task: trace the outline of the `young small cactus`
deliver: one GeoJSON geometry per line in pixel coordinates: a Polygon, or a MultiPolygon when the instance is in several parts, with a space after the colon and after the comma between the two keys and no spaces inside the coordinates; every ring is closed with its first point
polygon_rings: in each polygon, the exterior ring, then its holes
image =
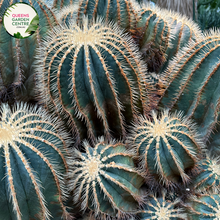
{"type": "Polygon", "coordinates": [[[26,220],[31,219],[48,220],[52,218],[57,220],[62,218],[67,219],[69,216],[63,202],[66,194],[63,181],[63,175],[67,167],[66,161],[64,157],[66,144],[68,144],[68,135],[59,128],[60,124],[54,125],[57,122],[43,110],[36,107],[29,107],[25,104],[17,104],[12,111],[7,104],[1,104],[0,139],[0,219],[9,219],[26,220]]]}
{"type": "Polygon", "coordinates": [[[207,159],[204,159],[199,162],[200,171],[199,174],[192,179],[192,187],[195,189],[204,190],[208,190],[214,188],[219,189],[220,185],[220,171],[219,158],[215,159],[207,157],[207,159]]]}
{"type": "Polygon", "coordinates": [[[154,196],[155,195],[150,195],[147,200],[144,206],[144,210],[141,212],[140,216],[140,220],[154,220],[152,219],[161,220],[181,220],[179,219],[185,220],[186,218],[186,214],[185,214],[183,209],[179,208],[176,207],[177,203],[181,202],[180,201],[180,200],[171,201],[167,201],[165,197],[166,197],[166,192],[162,191],[162,196],[158,197],[154,196]]]}
{"type": "Polygon", "coordinates": [[[163,82],[166,82],[166,87],[164,91],[161,95],[161,98],[158,104],[159,108],[168,108],[172,111],[183,111],[186,116],[193,119],[199,126],[198,130],[204,138],[206,140],[217,121],[219,109],[220,98],[219,93],[220,95],[220,62],[219,58],[220,48],[220,39],[219,31],[212,31],[204,36],[204,38],[196,43],[190,44],[179,52],[169,65],[162,78],[163,82]]]}
{"type": "Polygon", "coordinates": [[[196,197],[197,196],[192,197],[186,207],[187,207],[188,213],[188,219],[191,220],[201,220],[214,219],[218,220],[220,216],[220,195],[216,193],[212,193],[208,194],[203,194],[196,197]]]}
{"type": "Polygon", "coordinates": [[[94,210],[94,215],[98,217],[102,216],[101,219],[105,219],[111,216],[116,217],[128,216],[134,214],[138,211],[140,202],[142,202],[142,196],[140,190],[140,188],[143,183],[143,178],[136,169],[132,158],[134,154],[127,151],[125,145],[119,142],[117,143],[112,142],[107,144],[101,137],[93,149],[87,142],[84,142],[85,153],[82,153],[75,149],[73,150],[72,157],[67,161],[70,168],[68,174],[69,183],[68,181],[69,190],[74,191],[74,201],[75,203],[79,202],[83,211],[87,208],[94,210]]]}
{"type": "Polygon", "coordinates": [[[203,146],[198,136],[196,133],[194,125],[190,121],[185,118],[183,118],[181,113],[177,114],[169,115],[168,111],[164,111],[159,117],[154,111],[152,114],[152,121],[144,117],[140,117],[138,121],[135,123],[130,136],[130,143],[131,147],[136,149],[141,158],[141,166],[144,172],[149,173],[157,178],[159,177],[168,186],[178,182],[182,179],[183,183],[189,182],[189,177],[186,173],[186,171],[193,169],[199,158],[199,154],[201,153],[201,146],[203,146]]]}
{"type": "Polygon", "coordinates": [[[74,127],[77,134],[83,139],[82,131],[87,131],[88,136],[92,138],[104,135],[109,138],[112,135],[117,138],[124,137],[125,133],[124,123],[130,123],[136,115],[145,111],[148,107],[149,96],[147,96],[146,87],[150,86],[146,78],[146,69],[142,62],[134,44],[131,39],[120,30],[117,26],[104,24],[99,21],[91,25],[86,18],[81,27],[74,23],[69,26],[65,25],[54,30],[43,44],[39,51],[38,79],[39,83],[39,91],[41,91],[41,98],[49,105],[54,106],[54,109],[69,119],[70,128],[74,127]]]}

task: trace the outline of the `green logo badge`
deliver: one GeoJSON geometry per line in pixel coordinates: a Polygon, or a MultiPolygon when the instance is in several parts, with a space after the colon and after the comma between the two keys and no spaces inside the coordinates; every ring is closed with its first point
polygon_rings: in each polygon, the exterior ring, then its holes
{"type": "Polygon", "coordinates": [[[19,39],[28,37],[31,35],[37,30],[39,22],[39,17],[35,9],[31,6],[26,3],[16,3],[7,8],[8,9],[4,12],[3,19],[3,23],[4,27],[9,34],[14,37],[19,39]]]}

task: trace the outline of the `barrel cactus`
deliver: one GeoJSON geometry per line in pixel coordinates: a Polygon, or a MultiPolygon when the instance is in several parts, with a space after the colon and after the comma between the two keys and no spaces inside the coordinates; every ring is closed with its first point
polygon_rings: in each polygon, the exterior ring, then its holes
{"type": "Polygon", "coordinates": [[[171,12],[167,10],[154,6],[148,3],[144,3],[141,7],[136,6],[137,16],[137,20],[136,24],[132,26],[130,31],[139,46],[145,61],[148,65],[149,71],[154,72],[161,73],[167,66],[172,57],[183,47],[187,45],[190,41],[198,41],[202,36],[201,32],[198,27],[198,25],[189,19],[177,13],[171,12]]]}
{"type": "Polygon", "coordinates": [[[7,104],[1,104],[0,138],[0,204],[1,208],[0,213],[0,219],[16,219],[20,220],[37,219],[61,219],[62,215],[64,219],[69,218],[64,202],[66,192],[64,190],[63,175],[67,167],[66,161],[64,157],[65,153],[65,148],[69,141],[68,135],[59,128],[60,125],[54,125],[55,120],[42,109],[38,109],[35,107],[29,107],[25,104],[17,104],[12,111],[7,104]]]}
{"type": "Polygon", "coordinates": [[[212,193],[208,194],[204,194],[192,197],[191,198],[186,207],[187,207],[188,213],[188,219],[191,220],[200,220],[215,219],[219,219],[220,213],[220,198],[219,194],[215,193],[212,193]]]}
{"type": "Polygon", "coordinates": [[[112,142],[106,143],[101,137],[93,149],[87,142],[84,142],[85,153],[82,153],[75,149],[72,152],[71,160],[68,160],[69,169],[68,176],[69,181],[68,183],[69,189],[74,192],[74,202],[81,204],[82,211],[89,207],[90,210],[94,210],[94,215],[97,217],[102,217],[104,219],[108,219],[108,217],[123,217],[135,214],[138,210],[143,196],[140,190],[140,188],[143,183],[143,178],[136,169],[132,158],[134,155],[126,150],[126,146],[122,143],[118,142],[116,143],[112,142]]]}
{"type": "Polygon", "coordinates": [[[39,0],[34,0],[30,1],[26,0],[20,1],[14,0],[10,1],[6,0],[0,0],[0,101],[4,102],[8,102],[13,105],[16,100],[21,100],[27,102],[37,102],[35,87],[35,77],[34,58],[36,51],[36,47],[39,46],[41,39],[45,36],[47,31],[51,29],[53,26],[58,24],[57,20],[54,14],[50,8],[43,2],[39,0]],[[1,17],[6,9],[11,5],[19,2],[23,2],[28,4],[34,7],[38,13],[39,19],[39,27],[36,32],[31,36],[27,38],[23,39],[17,39],[9,35],[6,31],[3,26],[1,17]]]}
{"type": "Polygon", "coordinates": [[[180,52],[177,55],[170,64],[163,77],[164,83],[167,79],[166,87],[158,104],[160,108],[168,108],[172,111],[179,110],[183,111],[186,116],[193,119],[199,126],[199,132],[204,136],[204,140],[208,137],[211,131],[216,124],[218,116],[220,99],[219,94],[220,84],[219,86],[220,78],[220,63],[219,59],[220,45],[220,40],[218,31],[212,31],[204,37],[204,39],[194,44],[190,45],[180,52]]]}
{"type": "Polygon", "coordinates": [[[152,121],[142,116],[139,118],[132,129],[129,141],[132,148],[135,148],[138,154],[141,158],[141,167],[143,168],[143,172],[149,173],[169,186],[179,182],[181,180],[186,184],[190,179],[186,172],[196,167],[196,163],[199,158],[203,144],[198,135],[193,124],[185,118],[183,117],[181,113],[177,114],[169,115],[167,111],[163,111],[159,117],[154,111],[152,114],[152,121]]]}
{"type": "Polygon", "coordinates": [[[41,96],[47,105],[53,106],[57,113],[61,113],[61,117],[67,117],[70,128],[74,128],[76,133],[82,138],[87,134],[92,138],[104,135],[108,138],[112,135],[115,137],[124,137],[125,131],[124,123],[130,123],[136,115],[142,113],[148,108],[149,96],[145,90],[151,87],[146,78],[146,69],[142,62],[134,44],[128,36],[124,34],[118,27],[111,25],[107,26],[100,22],[90,25],[88,19],[84,19],[83,26],[79,26],[75,23],[69,26],[59,27],[53,31],[57,34],[52,33],[44,42],[39,51],[38,77],[39,85],[39,91],[41,91],[41,96]]]}
{"type": "Polygon", "coordinates": [[[144,207],[143,211],[141,211],[140,218],[140,220],[149,220],[153,219],[162,220],[181,220],[179,219],[185,220],[186,218],[186,214],[185,214],[183,209],[182,208],[178,208],[177,205],[180,201],[181,200],[176,199],[175,201],[171,201],[166,199],[166,193],[167,192],[163,191],[161,196],[157,197],[157,196],[151,194],[148,198],[144,207]]]}
{"type": "Polygon", "coordinates": [[[219,189],[220,185],[220,171],[219,158],[215,159],[208,157],[207,158],[202,160],[199,162],[200,170],[199,174],[192,179],[192,186],[194,189],[207,190],[211,189],[212,188],[219,189]]]}

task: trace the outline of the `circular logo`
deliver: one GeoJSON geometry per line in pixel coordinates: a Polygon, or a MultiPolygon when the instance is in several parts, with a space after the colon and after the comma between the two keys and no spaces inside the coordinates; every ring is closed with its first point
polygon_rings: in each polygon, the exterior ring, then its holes
{"type": "Polygon", "coordinates": [[[26,3],[15,3],[6,9],[3,16],[3,23],[4,27],[9,34],[14,37],[19,39],[28,37],[31,35],[37,30],[39,22],[39,17],[35,9],[31,6],[26,3]]]}

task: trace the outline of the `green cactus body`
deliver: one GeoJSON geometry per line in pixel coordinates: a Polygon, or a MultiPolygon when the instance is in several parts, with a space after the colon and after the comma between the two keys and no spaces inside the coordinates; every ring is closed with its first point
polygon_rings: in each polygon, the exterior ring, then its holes
{"type": "Polygon", "coordinates": [[[29,4],[35,8],[39,16],[39,27],[35,34],[25,39],[17,39],[9,35],[4,28],[0,18],[0,89],[1,87],[0,96],[0,101],[8,101],[9,103],[13,103],[15,99],[25,101],[34,101],[36,100],[34,88],[35,88],[35,83],[34,76],[35,70],[33,65],[36,48],[40,43],[42,37],[45,37],[47,31],[52,28],[56,24],[58,24],[55,16],[51,9],[48,8],[45,3],[39,0],[28,1],[26,0],[20,1],[16,1],[0,0],[0,15],[4,13],[4,10],[12,4],[19,2],[24,2],[29,4]],[[8,93],[11,96],[7,96],[8,93]]]}
{"type": "Polygon", "coordinates": [[[199,166],[201,170],[198,175],[193,178],[192,181],[192,187],[195,189],[204,190],[208,190],[212,188],[218,188],[219,190],[220,184],[220,170],[219,159],[210,159],[208,156],[208,158],[203,160],[199,162],[199,166]]]}
{"type": "Polygon", "coordinates": [[[95,217],[99,217],[103,216],[103,219],[108,219],[108,217],[121,217],[134,214],[138,211],[140,202],[143,200],[140,192],[140,188],[143,183],[143,179],[135,168],[135,166],[132,158],[134,154],[127,151],[125,145],[121,143],[105,143],[101,138],[95,146],[95,148],[90,147],[89,143],[84,142],[85,153],[82,153],[77,150],[73,151],[71,160],[68,160],[68,164],[70,168],[68,174],[69,183],[68,184],[70,190],[73,190],[74,194],[74,203],[80,203],[83,211],[87,208],[94,210],[95,217]]]}
{"type": "Polygon", "coordinates": [[[198,160],[200,152],[200,147],[202,144],[200,141],[193,125],[179,114],[170,116],[166,110],[159,119],[155,113],[152,114],[153,120],[151,121],[144,117],[140,117],[136,124],[135,124],[130,137],[130,145],[136,149],[141,159],[141,166],[144,172],[152,174],[156,179],[160,178],[167,186],[178,183],[182,179],[183,183],[185,183],[190,179],[186,172],[194,168],[196,163],[198,160]]]}
{"type": "Polygon", "coordinates": [[[63,132],[53,125],[54,121],[48,116],[44,110],[29,107],[19,103],[12,112],[8,105],[2,104],[1,109],[0,134],[0,208],[0,219],[15,219],[19,220],[40,219],[61,219],[62,214],[65,219],[69,216],[63,203],[64,195],[63,174],[67,166],[64,157],[65,141],[68,136],[63,132]]]}
{"type": "MultiPolygon", "coordinates": [[[[119,23],[117,24],[123,28],[129,29],[129,28],[136,20],[136,11],[134,5],[135,5],[135,1],[131,0],[80,0],[71,0],[71,4],[78,4],[77,17],[77,22],[81,21],[85,14],[91,20],[97,17],[101,17],[107,22],[113,21],[119,23]]],[[[54,1],[54,8],[59,9],[70,4],[69,0],[58,0],[54,1]]]]}
{"type": "Polygon", "coordinates": [[[150,4],[143,4],[139,9],[137,23],[131,32],[136,40],[147,64],[150,72],[154,72],[161,73],[167,66],[171,58],[184,46],[192,40],[196,41],[201,38],[201,32],[198,27],[194,22],[187,18],[176,13],[163,9],[157,7],[150,4]]]}
{"type": "Polygon", "coordinates": [[[178,220],[182,219],[185,220],[186,218],[186,214],[184,214],[182,209],[180,208],[176,208],[177,203],[181,202],[179,200],[171,201],[167,201],[165,197],[166,195],[165,191],[164,193],[163,191],[162,196],[158,197],[151,195],[149,196],[145,206],[144,205],[144,209],[140,215],[140,220],[151,220],[155,219],[160,220],[178,220]]]}
{"type": "Polygon", "coordinates": [[[220,213],[220,196],[217,194],[203,194],[197,197],[192,197],[190,202],[187,205],[188,213],[189,211],[188,218],[190,220],[198,220],[219,219],[220,213]]]}
{"type": "Polygon", "coordinates": [[[106,26],[99,22],[90,26],[86,18],[84,24],[81,28],[74,23],[69,27],[55,29],[56,35],[52,34],[44,43],[44,45],[39,51],[39,60],[40,62],[38,70],[39,88],[42,97],[48,105],[53,105],[56,111],[68,116],[70,121],[70,127],[75,127],[79,135],[83,138],[81,131],[88,129],[88,136],[94,138],[105,134],[106,136],[123,137],[125,133],[124,122],[129,123],[138,113],[142,113],[147,108],[147,100],[145,88],[149,86],[146,77],[145,68],[136,49],[131,40],[128,36],[122,36],[122,32],[115,26],[106,26]]]}
{"type": "Polygon", "coordinates": [[[213,31],[205,36],[204,39],[185,48],[180,52],[177,55],[169,65],[162,80],[166,83],[165,89],[159,102],[159,107],[168,108],[172,111],[179,110],[183,111],[186,116],[193,119],[199,126],[199,131],[205,139],[208,133],[209,136],[211,130],[215,124],[217,120],[219,108],[220,80],[220,63],[219,59],[220,47],[220,40],[218,32],[213,31]]]}

